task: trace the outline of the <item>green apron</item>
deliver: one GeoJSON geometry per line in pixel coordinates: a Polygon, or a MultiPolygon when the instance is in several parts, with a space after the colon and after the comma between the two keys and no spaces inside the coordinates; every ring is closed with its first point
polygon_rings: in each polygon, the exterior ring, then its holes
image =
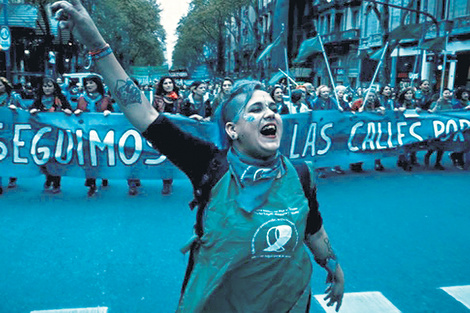
{"type": "Polygon", "coordinates": [[[309,208],[297,173],[290,161],[284,158],[287,169],[286,174],[274,182],[267,202],[262,208],[249,213],[239,208],[235,200],[238,187],[229,170],[212,190],[211,198],[205,210],[204,223],[204,232],[201,245],[194,255],[195,264],[177,311],[191,313],[204,312],[223,313],[238,312],[305,312],[310,290],[309,285],[312,269],[311,264],[304,241],[305,226],[309,208]]]}

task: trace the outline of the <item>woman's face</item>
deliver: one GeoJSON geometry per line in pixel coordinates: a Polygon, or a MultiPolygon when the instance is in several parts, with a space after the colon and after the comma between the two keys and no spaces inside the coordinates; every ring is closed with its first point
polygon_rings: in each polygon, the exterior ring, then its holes
{"type": "Polygon", "coordinates": [[[92,80],[87,80],[85,84],[86,91],[89,93],[93,93],[97,91],[98,85],[97,87],[97,83],[92,80]]]}
{"type": "Polygon", "coordinates": [[[164,80],[162,85],[163,89],[166,93],[169,93],[173,91],[174,89],[174,85],[171,79],[168,78],[164,80]]]}
{"type": "Polygon", "coordinates": [[[411,90],[409,90],[405,93],[404,98],[406,100],[412,100],[413,98],[413,91],[411,90]]]}
{"type": "Polygon", "coordinates": [[[468,100],[469,98],[469,93],[465,91],[464,91],[461,96],[462,99],[464,100],[468,100]]]}
{"type": "Polygon", "coordinates": [[[421,85],[420,84],[420,89],[423,90],[427,91],[428,90],[430,89],[430,83],[427,81],[423,81],[421,85]]]}
{"type": "Polygon", "coordinates": [[[320,97],[326,100],[327,99],[329,98],[330,94],[330,89],[327,87],[325,87],[320,90],[320,97]]]}
{"type": "Polygon", "coordinates": [[[344,91],[342,90],[338,90],[337,93],[338,98],[341,99],[344,97],[344,91]]]}
{"type": "Polygon", "coordinates": [[[6,89],[4,84],[1,80],[0,83],[0,94],[2,94],[6,92],[6,89]]]}
{"type": "Polygon", "coordinates": [[[222,87],[222,92],[225,94],[229,94],[231,92],[232,86],[232,82],[227,80],[223,82],[222,87]]]}
{"type": "Polygon", "coordinates": [[[451,98],[452,94],[453,93],[449,90],[445,90],[444,92],[443,90],[443,98],[447,100],[451,98]]]}
{"type": "Polygon", "coordinates": [[[205,95],[207,88],[206,84],[201,84],[196,88],[194,89],[194,93],[199,96],[201,96],[201,97],[205,95]]]}
{"type": "Polygon", "coordinates": [[[256,90],[247,104],[241,111],[236,122],[230,122],[226,124],[226,128],[228,135],[234,134],[238,137],[233,141],[233,145],[242,152],[252,157],[264,159],[276,154],[279,148],[283,129],[281,116],[277,113],[277,106],[269,94],[264,91],[256,90]]]}
{"type": "Polygon", "coordinates": [[[392,91],[390,87],[389,86],[385,86],[382,92],[383,95],[387,97],[389,97],[391,95],[392,91]]]}
{"type": "Polygon", "coordinates": [[[44,95],[49,96],[53,95],[54,91],[54,85],[52,81],[48,81],[44,83],[43,84],[42,86],[44,95]]]}
{"type": "Polygon", "coordinates": [[[283,93],[281,88],[276,88],[273,94],[274,101],[277,102],[282,102],[283,98],[283,93]]]}

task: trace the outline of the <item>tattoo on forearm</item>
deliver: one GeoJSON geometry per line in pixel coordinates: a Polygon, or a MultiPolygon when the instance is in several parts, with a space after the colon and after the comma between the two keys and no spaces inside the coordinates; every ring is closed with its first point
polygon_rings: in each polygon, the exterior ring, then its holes
{"type": "Polygon", "coordinates": [[[126,107],[131,104],[141,104],[142,102],[141,96],[141,92],[131,79],[127,79],[126,81],[122,80],[117,80],[115,89],[115,93],[116,99],[122,106],[126,107]]]}
{"type": "Polygon", "coordinates": [[[325,244],[327,248],[328,254],[329,257],[335,259],[336,259],[336,257],[330,243],[329,238],[325,238],[324,241],[325,244]]]}

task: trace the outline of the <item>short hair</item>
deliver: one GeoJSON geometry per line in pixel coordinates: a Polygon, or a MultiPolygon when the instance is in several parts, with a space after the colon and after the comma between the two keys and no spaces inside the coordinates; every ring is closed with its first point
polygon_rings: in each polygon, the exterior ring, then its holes
{"type": "Polygon", "coordinates": [[[456,99],[461,100],[462,100],[462,96],[464,92],[470,93],[469,90],[464,87],[459,87],[456,92],[455,95],[456,99]]]}
{"type": "Polygon", "coordinates": [[[261,82],[252,80],[242,80],[235,82],[231,93],[227,99],[219,108],[221,110],[220,115],[221,120],[224,125],[229,122],[235,122],[239,119],[239,114],[244,108],[251,98],[256,90],[264,90],[261,82]]]}
{"type": "Polygon", "coordinates": [[[316,93],[317,91],[317,96],[320,96],[321,90],[321,89],[326,88],[330,88],[326,85],[321,85],[317,88],[316,93]]]}

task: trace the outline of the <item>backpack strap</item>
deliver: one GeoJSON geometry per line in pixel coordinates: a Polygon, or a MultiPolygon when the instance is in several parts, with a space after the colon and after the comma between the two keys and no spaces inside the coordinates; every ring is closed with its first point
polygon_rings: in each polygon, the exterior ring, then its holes
{"type": "Polygon", "coordinates": [[[304,193],[308,200],[315,183],[310,168],[311,168],[310,164],[308,164],[312,162],[306,161],[303,161],[299,162],[292,163],[294,166],[298,174],[304,193]]]}

